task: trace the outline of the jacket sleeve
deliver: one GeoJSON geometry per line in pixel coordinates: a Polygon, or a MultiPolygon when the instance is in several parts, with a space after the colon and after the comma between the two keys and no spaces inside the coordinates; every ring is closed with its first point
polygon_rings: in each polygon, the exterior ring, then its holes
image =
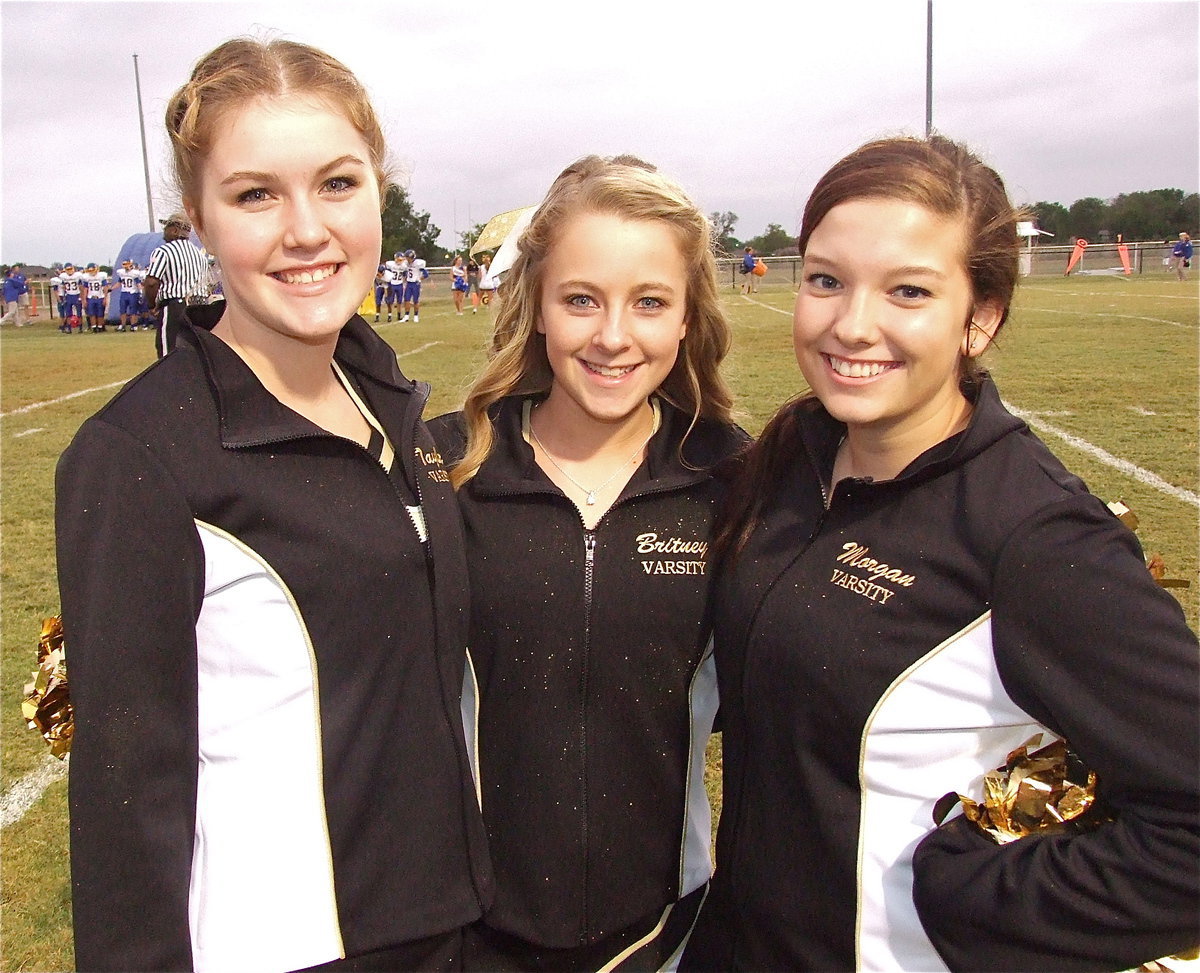
{"type": "Polygon", "coordinates": [[[1002,681],[1015,702],[1062,737],[1097,776],[1097,792],[1116,812],[1115,820],[1083,834],[1030,837],[999,847],[960,816],[930,834],[919,845],[914,860],[914,900],[927,934],[951,969],[1120,970],[1196,946],[1200,939],[1200,652],[1177,601],[1151,579],[1136,539],[1094,496],[1079,496],[1045,509],[1021,527],[1002,552],[995,575],[992,620],[996,661],[1002,681]]]}
{"type": "Polygon", "coordinates": [[[56,477],[56,543],[70,692],[77,724],[70,759],[71,860],[76,961],[78,970],[191,970],[192,962],[188,917],[188,896],[194,828],[198,764],[195,625],[203,592],[203,554],[180,485],[130,435],[96,418],[84,425],[59,462],[56,477]]]}

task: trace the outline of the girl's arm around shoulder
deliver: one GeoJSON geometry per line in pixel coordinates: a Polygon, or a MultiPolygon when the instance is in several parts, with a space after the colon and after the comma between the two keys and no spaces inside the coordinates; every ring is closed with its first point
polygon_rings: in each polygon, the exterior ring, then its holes
{"type": "Polygon", "coordinates": [[[932,833],[919,845],[914,860],[914,899],[927,933],[951,969],[1125,969],[1198,945],[1200,932],[1200,649],[1177,601],[1152,580],[1135,537],[1095,497],[1080,494],[1038,511],[1014,532],[994,567],[992,610],[993,651],[1004,688],[1019,706],[1063,737],[1098,779],[1098,795],[1117,812],[1113,821],[1076,835],[1033,836],[998,847],[960,816],[932,833]]]}
{"type": "Polygon", "coordinates": [[[59,583],[76,728],[70,760],[71,850],[77,968],[93,970],[191,969],[188,904],[198,766],[195,625],[204,588],[204,563],[192,517],[176,481],[133,436],[103,420],[88,421],[60,460],[56,480],[56,532],[59,583]]]}

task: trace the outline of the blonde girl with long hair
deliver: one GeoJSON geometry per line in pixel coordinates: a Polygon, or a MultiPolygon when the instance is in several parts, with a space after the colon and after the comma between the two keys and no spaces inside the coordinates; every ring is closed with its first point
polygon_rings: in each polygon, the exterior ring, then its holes
{"type": "Polygon", "coordinates": [[[718,298],[710,225],[677,185],[637,158],[591,156],[562,171],[519,239],[519,255],[503,280],[489,362],[471,387],[463,411],[432,422],[464,513],[472,587],[471,651],[477,685],[464,695],[479,705],[478,757],[483,811],[498,879],[496,905],[468,934],[466,966],[476,970],[602,969],[619,960],[654,969],[673,964],[688,934],[709,878],[707,801],[702,782],[704,749],[717,703],[706,616],[710,532],[722,486],[713,471],[747,441],[731,418],[731,397],[720,371],[731,335],[718,298]]]}

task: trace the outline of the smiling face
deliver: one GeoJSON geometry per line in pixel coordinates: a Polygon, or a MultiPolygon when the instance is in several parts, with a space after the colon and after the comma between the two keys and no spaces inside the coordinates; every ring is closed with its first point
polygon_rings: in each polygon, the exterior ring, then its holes
{"type": "Polygon", "coordinates": [[[568,220],[547,254],[542,269],[538,331],[545,335],[547,355],[554,379],[544,410],[554,422],[622,424],[635,418],[672,369],[686,331],[687,270],[674,230],[659,221],[629,220],[610,214],[583,213],[568,220]]]}
{"type": "Polygon", "coordinates": [[[988,303],[973,308],[973,295],[964,260],[966,232],[960,221],[937,216],[918,204],[895,200],[867,198],[847,201],[832,208],[811,233],[804,256],[804,277],[795,305],[793,335],[797,360],[808,383],[832,415],[848,425],[848,436],[875,436],[914,456],[955,432],[970,410],[959,388],[960,357],[980,354],[999,321],[999,310],[988,303]],[[970,330],[976,344],[971,348],[967,328],[973,319],[982,331],[970,330]]]}
{"type": "Polygon", "coordinates": [[[220,260],[227,309],[217,329],[233,333],[239,343],[283,352],[295,341],[330,346],[373,282],[381,241],[379,188],[367,145],[347,118],[318,99],[292,97],[287,100],[263,98],[228,116],[201,167],[199,196],[187,206],[203,244],[220,260]]]}

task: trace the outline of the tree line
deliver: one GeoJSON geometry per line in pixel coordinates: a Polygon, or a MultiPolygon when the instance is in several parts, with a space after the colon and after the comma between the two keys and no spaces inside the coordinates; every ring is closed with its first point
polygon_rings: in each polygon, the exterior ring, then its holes
{"type": "MultiPolygon", "coordinates": [[[[1043,243],[1067,244],[1079,236],[1093,243],[1112,242],[1119,233],[1125,241],[1173,240],[1183,230],[1196,237],[1200,222],[1200,195],[1173,188],[1123,194],[1108,200],[1091,197],[1079,199],[1067,206],[1057,202],[1039,201],[1028,208],[1037,227],[1054,236],[1042,239],[1043,243]]],[[[389,196],[383,216],[383,255],[388,258],[396,251],[411,249],[428,258],[441,259],[445,253],[438,242],[441,230],[433,224],[428,213],[416,210],[404,188],[395,188],[389,196]]],[[[759,255],[796,255],[796,235],[777,223],[769,223],[763,233],[744,239],[734,235],[739,216],[731,211],[715,211],[709,214],[718,251],[735,257],[748,245],[759,255]]],[[[484,226],[479,224],[459,234],[458,251],[465,254],[484,226]]]]}
{"type": "Polygon", "coordinates": [[[1182,190],[1173,188],[1123,194],[1108,200],[1091,197],[1076,200],[1068,208],[1058,203],[1040,201],[1031,207],[1037,227],[1053,234],[1055,243],[1069,243],[1072,238],[1083,238],[1091,242],[1113,242],[1119,233],[1126,242],[1175,239],[1181,231],[1195,236],[1200,218],[1200,194],[1193,193],[1186,195],[1182,190]]]}
{"type": "MultiPolygon", "coordinates": [[[[1090,197],[1077,200],[1068,207],[1056,202],[1039,201],[1029,208],[1038,228],[1053,234],[1052,242],[1066,244],[1079,236],[1091,242],[1112,242],[1119,233],[1127,242],[1175,239],[1181,230],[1198,237],[1200,225],[1200,195],[1173,188],[1123,194],[1108,200],[1090,197]]],[[[447,254],[438,241],[442,231],[432,220],[429,213],[417,210],[405,188],[395,186],[389,193],[382,216],[383,236],[381,259],[389,259],[394,253],[410,249],[429,260],[439,263],[447,254]]],[[[748,245],[759,255],[796,255],[796,236],[778,223],[769,223],[763,233],[743,240],[733,234],[739,217],[729,210],[709,213],[719,254],[739,256],[748,245]]],[[[478,224],[458,235],[457,250],[464,255],[485,224],[478,224]]]]}
{"type": "MultiPolygon", "coordinates": [[[[1056,202],[1040,201],[1029,207],[1031,217],[1040,229],[1052,234],[1054,238],[1042,238],[1043,243],[1069,243],[1080,236],[1090,242],[1113,242],[1119,233],[1126,242],[1172,240],[1183,230],[1196,237],[1200,223],[1200,193],[1185,194],[1182,190],[1172,188],[1125,194],[1106,200],[1090,197],[1077,200],[1068,207],[1056,202]]],[[[731,211],[715,211],[709,214],[719,251],[735,256],[750,245],[758,255],[796,255],[796,237],[777,223],[770,223],[762,234],[743,240],[733,234],[739,217],[731,211]]]]}

